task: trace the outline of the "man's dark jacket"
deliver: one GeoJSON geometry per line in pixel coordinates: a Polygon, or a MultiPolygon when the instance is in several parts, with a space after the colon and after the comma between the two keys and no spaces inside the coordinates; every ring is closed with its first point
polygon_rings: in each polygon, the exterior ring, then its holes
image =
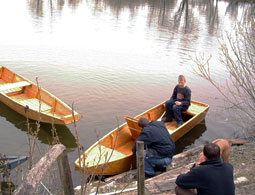
{"type": "MultiPolygon", "coordinates": [[[[147,126],[142,129],[141,133],[137,139],[136,141],[143,141],[145,149],[147,150],[146,153],[149,157],[157,157],[161,158],[168,157],[172,157],[174,153],[175,145],[175,144],[170,135],[163,122],[159,121],[156,121],[152,120],[147,126]]],[[[136,151],[136,142],[135,142],[132,149],[133,153],[137,152],[136,151]]]]}
{"type": "Polygon", "coordinates": [[[221,159],[217,159],[219,160],[210,160],[203,162],[197,167],[192,168],[188,173],[179,175],[176,180],[176,184],[180,187],[184,189],[192,189],[196,188],[197,190],[198,195],[234,195],[235,193],[235,189],[233,177],[233,166],[230,164],[226,162],[222,162],[221,159]]]}

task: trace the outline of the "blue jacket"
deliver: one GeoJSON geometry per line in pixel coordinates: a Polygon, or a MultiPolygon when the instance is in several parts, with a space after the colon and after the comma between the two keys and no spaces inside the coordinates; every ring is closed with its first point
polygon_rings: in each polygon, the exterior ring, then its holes
{"type": "Polygon", "coordinates": [[[145,149],[147,150],[146,153],[149,157],[157,157],[161,158],[168,157],[172,157],[174,153],[175,148],[175,144],[170,135],[163,122],[159,121],[156,121],[152,120],[147,126],[143,128],[139,136],[133,146],[132,150],[135,155],[136,151],[136,142],[139,141],[143,141],[145,149]]]}
{"type": "Polygon", "coordinates": [[[235,190],[233,174],[233,166],[230,164],[226,162],[222,162],[221,159],[217,159],[219,160],[210,160],[203,162],[197,167],[191,168],[191,169],[188,173],[179,175],[176,180],[176,184],[180,187],[184,189],[197,189],[197,194],[200,195],[233,195],[235,194],[235,190]]]}

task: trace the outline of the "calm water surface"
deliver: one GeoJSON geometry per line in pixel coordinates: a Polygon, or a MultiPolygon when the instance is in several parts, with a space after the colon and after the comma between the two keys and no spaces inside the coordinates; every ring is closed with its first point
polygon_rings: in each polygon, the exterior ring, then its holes
{"type": "MultiPolygon", "coordinates": [[[[78,1],[9,0],[0,2],[0,64],[1,64],[33,81],[39,76],[40,85],[70,105],[74,103],[76,111],[83,116],[77,124],[81,142],[85,149],[96,141],[97,135],[101,137],[120,124],[124,122],[123,115],[134,116],[151,107],[169,98],[180,74],[186,75],[188,85],[192,90],[192,98],[209,104],[211,108],[204,123],[198,126],[190,133],[177,143],[179,151],[202,144],[206,141],[224,137],[236,137],[235,128],[229,124],[227,113],[219,119],[217,112],[219,106],[223,106],[218,99],[219,95],[212,86],[192,73],[193,63],[190,58],[199,54],[212,55],[213,76],[219,81],[223,81],[226,74],[222,66],[217,59],[219,46],[218,39],[224,31],[230,31],[234,29],[236,21],[242,16],[244,5],[237,6],[234,10],[230,9],[228,2],[223,1],[207,3],[199,0],[189,3],[189,1],[141,0],[96,0],[78,1]]],[[[0,102],[0,126],[1,132],[0,141],[1,153],[12,155],[21,155],[28,152],[25,118],[17,114],[0,102]]],[[[72,170],[73,170],[73,161],[78,157],[75,142],[73,124],[65,127],[56,126],[60,141],[70,149],[69,158],[72,170]]],[[[50,130],[52,126],[43,124],[38,138],[40,147],[47,150],[52,139],[50,130]]],[[[78,173],[73,171],[73,175],[75,184],[79,183],[78,173]]]]}

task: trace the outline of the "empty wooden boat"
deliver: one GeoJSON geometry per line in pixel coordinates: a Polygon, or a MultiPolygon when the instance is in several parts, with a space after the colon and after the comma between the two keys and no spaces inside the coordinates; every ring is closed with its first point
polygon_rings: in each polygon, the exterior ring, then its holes
{"type": "Polygon", "coordinates": [[[66,104],[56,97],[47,91],[41,88],[40,87],[38,91],[38,86],[30,81],[15,73],[3,66],[0,66],[0,101],[23,116],[26,116],[25,109],[28,110],[27,115],[29,119],[35,120],[39,120],[40,115],[40,122],[58,124],[67,124],[71,123],[75,119],[77,122],[80,118],[80,115],[74,111],[74,117],[73,117],[72,113],[72,109],[66,104]]]}
{"type": "MultiPolygon", "coordinates": [[[[106,135],[86,150],[75,162],[75,170],[81,170],[90,175],[112,175],[121,173],[129,170],[135,167],[135,156],[132,152],[132,147],[137,137],[139,136],[141,129],[138,125],[138,121],[142,116],[150,120],[161,120],[161,119],[165,112],[165,102],[162,103],[144,112],[133,118],[126,116],[126,122],[119,127],[113,130],[106,135]]],[[[195,101],[191,101],[191,105],[188,110],[182,113],[183,123],[180,127],[177,128],[177,124],[175,120],[171,122],[165,123],[166,126],[174,141],[176,141],[179,139],[204,119],[209,108],[210,107],[206,104],[195,101]]]]}

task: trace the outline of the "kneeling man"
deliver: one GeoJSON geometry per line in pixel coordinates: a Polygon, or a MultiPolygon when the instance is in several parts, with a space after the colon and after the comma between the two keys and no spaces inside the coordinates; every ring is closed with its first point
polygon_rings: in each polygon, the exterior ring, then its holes
{"type": "Polygon", "coordinates": [[[162,170],[166,170],[166,166],[170,164],[171,163],[175,148],[175,144],[171,136],[165,126],[163,122],[154,120],[150,121],[148,119],[144,118],[140,118],[138,122],[138,125],[143,128],[139,136],[133,146],[132,150],[135,155],[136,153],[136,142],[139,141],[143,141],[146,153],[144,163],[145,161],[145,176],[148,177],[153,177],[155,174],[155,169],[162,170]]]}

